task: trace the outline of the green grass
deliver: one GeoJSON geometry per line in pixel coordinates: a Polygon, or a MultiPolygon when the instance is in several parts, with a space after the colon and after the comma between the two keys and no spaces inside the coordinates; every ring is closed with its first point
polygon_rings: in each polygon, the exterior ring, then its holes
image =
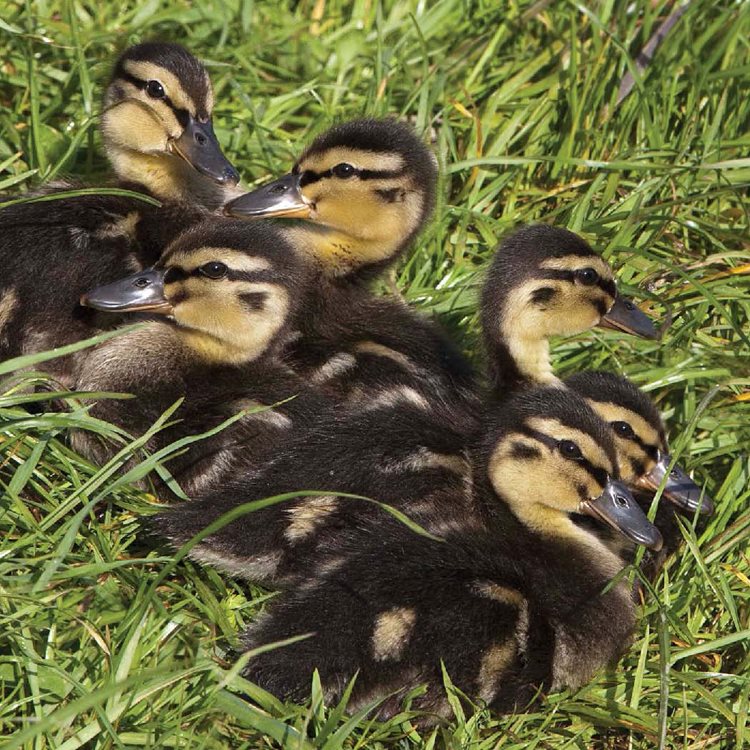
{"type": "Polygon", "coordinates": [[[322,708],[317,687],[308,706],[284,705],[241,681],[233,653],[238,633],[272,595],[176,557],[150,536],[144,519],[158,507],[154,498],[132,489],[122,467],[132,446],[103,470],[93,467],[66,448],[66,431],[75,426],[107,432],[74,401],[68,414],[28,415],[21,386],[42,376],[25,375],[5,386],[0,397],[0,539],[0,732],[10,748],[410,747],[493,748],[739,748],[750,744],[750,585],[748,481],[750,474],[750,259],[749,150],[750,3],[731,0],[694,0],[621,105],[616,105],[619,82],[672,5],[664,2],[469,1],[393,2],[324,0],[280,3],[220,0],[98,4],[78,0],[4,0],[0,17],[0,188],[16,195],[46,180],[74,173],[96,185],[106,173],[96,132],[96,114],[111,55],[122,45],[155,36],[183,42],[209,63],[217,94],[216,130],[249,183],[286,170],[302,144],[335,120],[365,113],[406,115],[433,133],[444,176],[437,218],[396,277],[402,291],[418,308],[438,314],[470,352],[477,352],[476,300],[480,274],[500,234],[512,226],[545,218],[580,232],[606,251],[625,287],[673,323],[659,344],[595,333],[559,343],[554,352],[561,373],[592,367],[616,368],[650,391],[669,421],[673,446],[682,463],[705,479],[718,511],[703,529],[684,528],[687,542],[653,586],[634,645],[615,672],[603,674],[580,692],[551,695],[536,712],[498,718],[483,710],[458,716],[450,726],[421,736],[402,717],[385,725],[322,708]],[[252,694],[253,706],[232,694],[252,694]]]}

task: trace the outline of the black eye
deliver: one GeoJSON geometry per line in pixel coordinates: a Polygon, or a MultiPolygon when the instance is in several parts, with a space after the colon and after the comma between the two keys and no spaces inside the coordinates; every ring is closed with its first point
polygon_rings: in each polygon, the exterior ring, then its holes
{"type": "Polygon", "coordinates": [[[164,89],[162,85],[159,81],[155,80],[149,80],[146,85],[146,91],[149,96],[156,99],[161,99],[165,97],[165,93],[164,89]]]}
{"type": "Polygon", "coordinates": [[[587,267],[576,271],[576,277],[579,282],[584,285],[589,286],[596,284],[599,281],[600,277],[597,271],[591,267],[587,267]]]}
{"type": "Polygon", "coordinates": [[[198,269],[201,274],[211,279],[219,279],[227,275],[228,268],[224,263],[216,261],[210,262],[203,265],[198,269]]]}
{"type": "Polygon", "coordinates": [[[335,166],[331,170],[333,175],[339,178],[346,179],[354,176],[357,172],[356,168],[350,164],[346,163],[340,163],[335,166]]]}
{"type": "Polygon", "coordinates": [[[562,455],[566,458],[573,460],[580,460],[584,458],[578,446],[573,441],[567,440],[562,440],[558,442],[558,447],[562,455]]]}
{"type": "Polygon", "coordinates": [[[618,436],[628,439],[635,439],[635,434],[631,426],[627,422],[621,421],[617,421],[609,423],[613,429],[618,436]]]}

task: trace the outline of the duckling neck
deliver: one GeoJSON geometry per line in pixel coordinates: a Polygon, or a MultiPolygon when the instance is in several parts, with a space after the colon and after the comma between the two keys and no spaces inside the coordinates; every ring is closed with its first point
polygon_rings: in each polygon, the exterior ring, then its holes
{"type": "Polygon", "coordinates": [[[307,222],[298,222],[293,225],[288,226],[287,230],[293,243],[304,250],[321,269],[323,275],[331,277],[346,277],[369,267],[381,268],[394,260],[402,249],[403,245],[402,241],[388,241],[381,237],[355,236],[342,230],[307,222]]]}
{"type": "Polygon", "coordinates": [[[242,192],[236,188],[223,187],[205,177],[178,156],[164,153],[151,154],[109,146],[106,152],[120,181],[141,184],[157,199],[166,202],[177,202],[196,203],[210,210],[221,208],[226,202],[242,192]]]}
{"type": "Polygon", "coordinates": [[[559,510],[535,504],[531,513],[519,513],[515,508],[513,511],[522,523],[535,532],[555,541],[565,541],[585,552],[587,556],[594,561],[599,569],[609,578],[617,574],[623,566],[621,559],[613,552],[594,534],[575,524],[569,515],[559,510]]]}
{"type": "Polygon", "coordinates": [[[561,386],[562,382],[554,375],[550,359],[549,344],[546,338],[537,338],[514,334],[501,341],[490,341],[488,345],[489,368],[493,391],[499,396],[504,395],[507,391],[522,387],[534,385],[546,385],[561,386]]]}
{"type": "Polygon", "coordinates": [[[259,355],[257,351],[249,351],[244,347],[197,330],[181,328],[178,334],[182,344],[197,359],[207,364],[216,366],[221,365],[236,366],[250,363],[258,359],[259,355]]]}

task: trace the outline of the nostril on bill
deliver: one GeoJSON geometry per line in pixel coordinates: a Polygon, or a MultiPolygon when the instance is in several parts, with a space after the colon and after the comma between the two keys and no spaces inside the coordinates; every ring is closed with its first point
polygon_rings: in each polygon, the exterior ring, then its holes
{"type": "Polygon", "coordinates": [[[206,145],[204,144],[208,141],[205,135],[199,132],[198,131],[195,135],[195,139],[197,143],[201,146],[206,145]]]}
{"type": "Polygon", "coordinates": [[[288,186],[279,184],[280,185],[275,185],[269,192],[276,195],[281,194],[287,191],[287,187],[288,186]]]}
{"type": "Polygon", "coordinates": [[[624,508],[628,507],[629,504],[627,498],[624,497],[620,495],[615,496],[615,501],[619,507],[624,508]]]}
{"type": "Polygon", "coordinates": [[[150,281],[144,277],[140,277],[133,282],[133,285],[138,288],[144,288],[150,285],[150,281]]]}

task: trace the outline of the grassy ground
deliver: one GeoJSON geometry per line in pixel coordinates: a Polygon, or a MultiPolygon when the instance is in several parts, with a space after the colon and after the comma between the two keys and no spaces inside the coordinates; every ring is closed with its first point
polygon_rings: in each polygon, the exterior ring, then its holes
{"type": "Polygon", "coordinates": [[[238,630],[260,610],[270,594],[177,559],[144,533],[143,518],[157,508],[155,499],[130,488],[119,459],[99,471],[66,449],[65,431],[77,423],[98,429],[74,401],[69,415],[28,415],[20,389],[9,384],[0,394],[0,732],[9,748],[339,747],[603,748],[739,748],[749,744],[750,584],[748,485],[750,362],[749,136],[750,4],[736,0],[693,0],[622,103],[617,104],[619,82],[673,5],[660,0],[565,2],[458,0],[377,3],[370,0],[266,3],[249,0],[98,3],[75,0],[3,0],[0,16],[0,189],[16,193],[67,172],[98,180],[105,170],[95,130],[99,99],[112,54],[127,43],[155,36],[183,42],[208,62],[217,89],[217,134],[249,182],[287,169],[302,143],[337,119],[367,113],[408,115],[422,129],[432,128],[445,179],[437,218],[396,279],[406,297],[453,328],[470,352],[476,351],[475,288],[498,236],[510,226],[544,218],[584,233],[618,266],[626,290],[636,286],[657,317],[674,319],[661,344],[595,334],[560,343],[554,351],[561,373],[598,365],[626,373],[650,391],[668,419],[674,447],[684,465],[705,479],[719,510],[703,529],[685,525],[687,543],[654,585],[635,644],[618,668],[577,693],[551,695],[536,713],[497,718],[480,709],[422,737],[401,719],[384,725],[322,709],[318,695],[305,707],[283,705],[239,680],[231,652],[238,630]],[[239,690],[255,696],[259,709],[234,697],[239,690]]]}

